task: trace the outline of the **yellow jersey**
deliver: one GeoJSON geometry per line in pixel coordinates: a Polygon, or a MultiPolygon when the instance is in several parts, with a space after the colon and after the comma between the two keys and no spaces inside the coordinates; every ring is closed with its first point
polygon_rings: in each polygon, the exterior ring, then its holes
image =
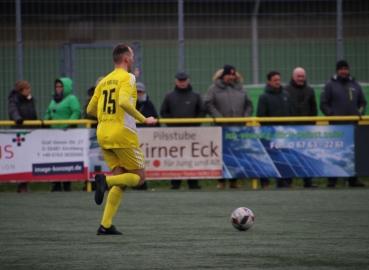
{"type": "Polygon", "coordinates": [[[147,119],[135,108],[137,99],[136,80],[135,76],[127,72],[121,68],[116,68],[116,69],[99,82],[101,83],[96,86],[94,94],[87,108],[87,113],[93,115],[97,116],[98,120],[97,133],[97,137],[100,147],[104,149],[121,148],[130,148],[139,147],[139,142],[137,132],[135,119],[139,120],[143,124],[147,119]]]}

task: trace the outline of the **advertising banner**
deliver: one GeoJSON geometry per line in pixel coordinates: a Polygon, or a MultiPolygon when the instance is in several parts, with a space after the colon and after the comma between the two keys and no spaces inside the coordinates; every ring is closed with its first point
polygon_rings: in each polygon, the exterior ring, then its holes
{"type": "Polygon", "coordinates": [[[250,178],[273,177],[345,177],[355,176],[354,145],[354,127],[351,125],[331,125],[327,126],[272,126],[250,127],[223,127],[223,178],[250,178]]]}
{"type": "MultiPolygon", "coordinates": [[[[145,157],[147,179],[207,179],[230,178],[293,177],[344,177],[355,176],[354,127],[350,125],[332,125],[328,126],[294,126],[230,127],[162,128],[138,128],[141,149],[145,157]]],[[[21,181],[31,181],[80,180],[93,179],[96,173],[112,174],[106,164],[99,146],[94,129],[78,129],[62,130],[41,129],[32,131],[24,130],[0,130],[0,182],[21,181]]]]}
{"type": "Polygon", "coordinates": [[[86,180],[88,176],[89,152],[89,143],[88,138],[89,134],[89,130],[85,129],[70,129],[66,130],[46,129],[41,129],[37,130],[0,130],[0,182],[19,181],[35,181],[39,182],[43,181],[64,180],[86,180]]]}
{"type": "MultiPolygon", "coordinates": [[[[146,175],[147,179],[193,179],[220,178],[222,175],[222,131],[221,127],[203,127],[187,128],[139,128],[138,133],[141,149],[145,158],[146,166],[146,175]]],[[[97,142],[95,131],[91,130],[90,139],[90,179],[92,179],[97,172],[102,172],[109,176],[110,172],[104,161],[102,154],[97,142]]]]}

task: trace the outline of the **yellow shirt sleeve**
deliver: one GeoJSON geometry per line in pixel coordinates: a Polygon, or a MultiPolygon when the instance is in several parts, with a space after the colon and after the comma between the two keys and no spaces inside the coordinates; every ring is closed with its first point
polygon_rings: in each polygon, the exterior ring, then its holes
{"type": "Polygon", "coordinates": [[[93,96],[90,101],[88,105],[87,110],[86,109],[87,114],[97,117],[97,106],[98,98],[97,98],[94,96],[93,96]]]}
{"type": "Polygon", "coordinates": [[[122,109],[141,123],[145,123],[146,119],[134,106],[133,104],[133,100],[132,95],[133,95],[133,91],[137,91],[135,86],[135,82],[133,81],[134,82],[127,80],[122,85],[119,94],[119,104],[122,109]]]}

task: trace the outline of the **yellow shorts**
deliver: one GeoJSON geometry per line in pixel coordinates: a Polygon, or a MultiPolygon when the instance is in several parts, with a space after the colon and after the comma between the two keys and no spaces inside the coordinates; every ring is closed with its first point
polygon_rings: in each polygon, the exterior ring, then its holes
{"type": "Polygon", "coordinates": [[[125,168],[127,170],[134,170],[141,169],[145,168],[145,162],[144,157],[140,148],[120,148],[106,149],[102,149],[102,151],[105,161],[111,171],[118,166],[125,168]]]}

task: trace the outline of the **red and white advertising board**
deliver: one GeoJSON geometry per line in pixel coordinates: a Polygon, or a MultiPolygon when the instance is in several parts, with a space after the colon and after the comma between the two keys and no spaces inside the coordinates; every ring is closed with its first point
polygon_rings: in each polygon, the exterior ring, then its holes
{"type": "Polygon", "coordinates": [[[0,130],[0,182],[22,181],[35,182],[59,180],[67,180],[71,181],[76,180],[86,180],[88,176],[89,154],[89,129],[70,129],[66,130],[46,129],[40,129],[36,130],[0,130]]]}

